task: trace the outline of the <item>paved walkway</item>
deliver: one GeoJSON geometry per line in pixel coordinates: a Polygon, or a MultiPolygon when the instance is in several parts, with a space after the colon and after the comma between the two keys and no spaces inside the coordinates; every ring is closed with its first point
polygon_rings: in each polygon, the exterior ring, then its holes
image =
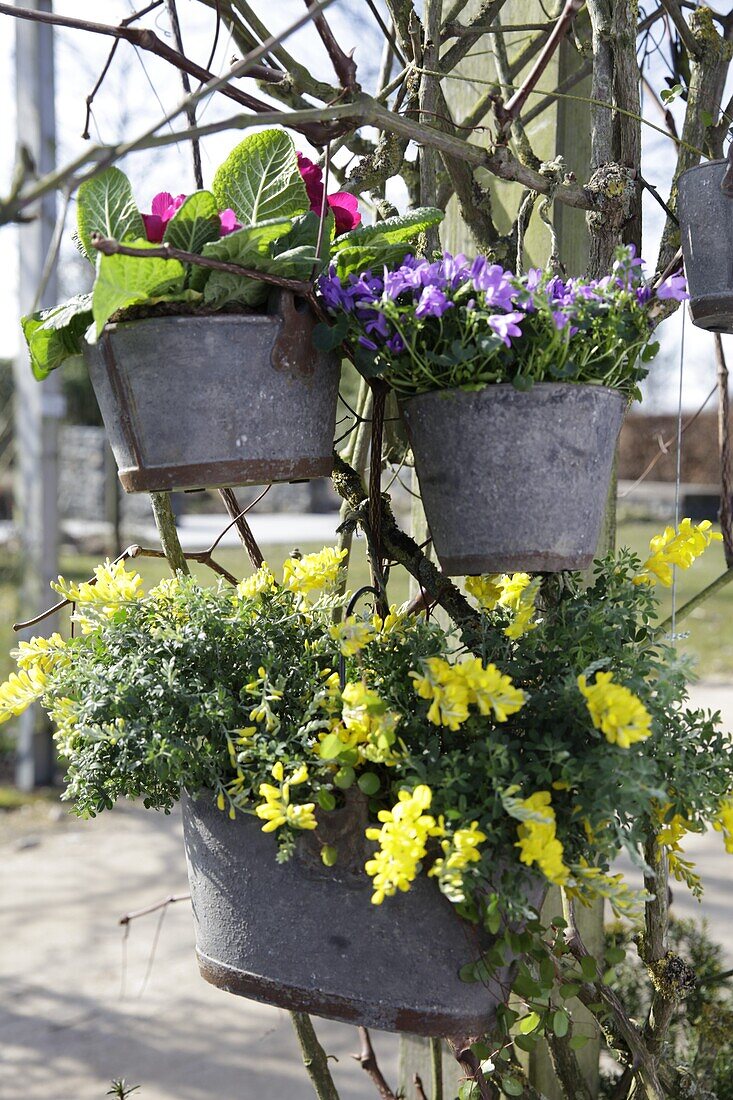
{"type": "MultiPolygon", "coordinates": [[[[133,921],[126,941],[117,922],[121,914],[187,888],[179,818],[124,806],[91,822],[79,822],[51,804],[0,817],[0,1100],[102,1100],[114,1076],[142,1086],[134,1100],[312,1100],[313,1093],[300,1062],[287,1014],[218,991],[199,979],[194,958],[191,916],[186,901],[169,908],[160,926],[158,914],[133,921]]],[[[717,833],[688,841],[687,850],[698,862],[708,889],[701,907],[681,887],[675,888],[675,913],[709,917],[713,934],[733,953],[730,886],[733,863],[717,833]]],[[[375,1088],[349,1056],[358,1046],[353,1028],[317,1021],[324,1046],[339,1059],[332,1067],[343,1100],[375,1100],[375,1088]]],[[[698,686],[693,702],[721,709],[733,728],[733,688],[698,686]]],[[[385,1075],[396,1083],[396,1039],[379,1035],[375,1039],[385,1075]]]]}

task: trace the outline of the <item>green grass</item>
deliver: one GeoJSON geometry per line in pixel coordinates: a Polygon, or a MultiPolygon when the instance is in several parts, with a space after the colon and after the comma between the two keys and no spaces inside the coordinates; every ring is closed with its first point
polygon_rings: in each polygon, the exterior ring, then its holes
{"type": "MultiPolygon", "coordinates": [[[[690,633],[680,644],[680,650],[696,659],[698,676],[703,679],[733,680],[733,582],[692,613],[679,629],[690,633]]],[[[17,600],[17,563],[6,561],[0,569],[0,677],[5,678],[12,667],[8,651],[15,644],[11,624],[19,615],[17,600]]],[[[677,600],[678,607],[725,571],[725,564],[721,543],[715,543],[689,571],[678,571],[677,600]]],[[[649,539],[661,529],[661,525],[647,522],[625,522],[619,526],[618,545],[628,545],[643,557],[647,555],[649,539]]],[[[354,541],[348,586],[352,591],[369,582],[364,540],[354,541]]],[[[60,569],[68,579],[81,580],[90,577],[97,559],[82,555],[63,555],[60,569]]],[[[244,552],[234,548],[225,548],[216,554],[217,560],[237,576],[247,575],[251,570],[244,552]]],[[[146,586],[152,585],[168,573],[165,563],[158,559],[135,559],[134,566],[140,573],[146,586]]],[[[389,586],[391,602],[400,603],[408,596],[408,577],[403,569],[397,568],[392,573],[389,586]]],[[[291,548],[286,545],[263,547],[266,559],[277,576],[291,548]]],[[[658,587],[662,600],[662,614],[666,616],[671,611],[671,591],[658,587]]],[[[204,579],[214,577],[207,568],[193,563],[193,571],[204,579]]],[[[317,545],[299,544],[304,553],[319,549],[317,545]]],[[[49,591],[49,605],[53,602],[53,593],[49,591]]],[[[294,544],[298,541],[294,531],[294,544]]]]}

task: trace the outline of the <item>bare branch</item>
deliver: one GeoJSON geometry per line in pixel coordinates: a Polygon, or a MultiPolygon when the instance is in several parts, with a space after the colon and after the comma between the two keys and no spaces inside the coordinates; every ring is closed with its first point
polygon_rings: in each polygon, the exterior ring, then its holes
{"type": "Polygon", "coordinates": [[[183,901],[190,900],[191,896],[189,892],[183,894],[171,895],[138,910],[127,913],[120,917],[118,921],[118,925],[127,926],[134,920],[141,917],[166,908],[173,904],[183,901]]]}
{"type": "MultiPolygon", "coordinates": [[[[345,54],[339,45],[323,13],[317,11],[313,17],[313,23],[325,47],[337,76],[343,89],[350,92],[357,90],[359,86],[356,79],[357,68],[352,56],[345,54]]],[[[306,5],[309,10],[314,10],[317,0],[305,0],[306,5]]]]}
{"type": "Polygon", "coordinates": [[[318,1100],[339,1100],[339,1096],[332,1078],[328,1064],[328,1058],[316,1035],[310,1016],[301,1012],[291,1012],[290,1016],[301,1048],[304,1065],[313,1085],[318,1100]]]}
{"type": "Polygon", "coordinates": [[[504,120],[511,121],[519,116],[528,97],[536,86],[541,76],[566,35],[576,16],[584,4],[584,0],[565,0],[564,8],[534,65],[519,89],[506,104],[502,113],[504,120]]]}
{"type": "Polygon", "coordinates": [[[382,1100],[397,1100],[397,1096],[387,1083],[379,1067],[367,1027],[358,1027],[361,1043],[361,1053],[351,1056],[360,1063],[362,1067],[372,1080],[382,1100]]]}
{"type": "Polygon", "coordinates": [[[660,0],[661,6],[670,17],[682,41],[691,57],[699,60],[702,55],[702,44],[698,42],[692,33],[679,5],[676,0],[660,0]]]}

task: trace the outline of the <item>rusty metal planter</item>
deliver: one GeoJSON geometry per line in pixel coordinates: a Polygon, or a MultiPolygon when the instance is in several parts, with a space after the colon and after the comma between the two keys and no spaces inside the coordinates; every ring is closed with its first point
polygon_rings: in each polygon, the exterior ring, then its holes
{"type": "Polygon", "coordinates": [[[690,297],[689,304],[691,318],[696,326],[716,332],[733,332],[733,197],[730,190],[725,191],[721,189],[728,165],[724,159],[701,164],[682,173],[678,182],[679,194],[678,208],[681,242],[690,297]]]}
{"type": "Polygon", "coordinates": [[[619,391],[596,385],[541,383],[522,393],[509,384],[489,385],[476,392],[453,390],[432,392],[400,402],[413,451],[422,497],[435,551],[444,573],[456,575],[526,571],[532,572],[582,569],[590,565],[597,546],[611,475],[615,448],[627,401],[619,391]]]}
{"type": "Polygon", "coordinates": [[[87,347],[85,358],[118,468],[120,481],[127,492],[191,489],[306,479],[330,475],[339,377],[338,360],[315,349],[311,340],[313,317],[306,304],[285,290],[275,297],[269,313],[163,316],[108,325],[96,346],[87,347]]]}
{"type": "MultiPolygon", "coordinates": [[[[195,799],[182,794],[184,833],[200,972],[207,981],[231,993],[292,1010],[303,1011],[350,1023],[423,1035],[478,1036],[488,1029],[510,971],[502,970],[494,983],[467,983],[459,980],[460,967],[478,958],[492,940],[461,919],[433,881],[421,874],[407,893],[399,893],[379,906],[371,904],[371,882],[363,867],[372,849],[364,839],[365,809],[362,817],[351,808],[323,815],[317,836],[304,833],[292,858],[284,864],[277,864],[275,838],[262,832],[260,820],[241,814],[233,821],[215,807],[213,793],[195,799]],[[319,855],[323,841],[337,845],[340,857],[334,868],[324,868],[319,855]]],[[[531,887],[534,905],[541,903],[542,889],[534,878],[531,887]]]]}

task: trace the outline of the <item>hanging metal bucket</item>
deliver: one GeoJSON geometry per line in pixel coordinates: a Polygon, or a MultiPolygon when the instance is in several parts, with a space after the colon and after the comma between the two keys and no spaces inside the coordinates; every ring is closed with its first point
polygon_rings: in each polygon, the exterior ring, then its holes
{"type": "Polygon", "coordinates": [[[509,384],[488,385],[477,393],[455,390],[431,392],[400,403],[412,445],[424,508],[438,560],[445,574],[458,575],[523,571],[533,572],[583,569],[590,565],[597,546],[609,487],[615,450],[627,402],[620,392],[602,386],[541,383],[522,393],[509,384]]]}
{"type": "Polygon", "coordinates": [[[733,170],[725,159],[702,164],[683,172],[678,181],[678,208],[681,242],[690,297],[689,308],[692,321],[696,326],[716,332],[733,332],[733,170]]]}
{"type": "MultiPolygon", "coordinates": [[[[304,832],[290,861],[278,864],[274,835],[262,833],[260,820],[241,814],[233,821],[215,807],[213,794],[195,800],[184,794],[182,800],[184,833],[200,972],[207,981],[229,992],[291,1010],[303,1011],[348,1023],[423,1035],[476,1037],[487,1032],[498,1004],[506,997],[511,970],[505,968],[490,983],[466,983],[459,978],[459,970],[491,946],[491,938],[460,918],[432,880],[421,874],[408,891],[386,899],[380,907],[371,903],[372,886],[363,866],[374,848],[364,838],[366,807],[359,805],[321,815],[317,836],[304,832]],[[334,868],[326,868],[319,857],[322,843],[336,845],[340,856],[334,868]]],[[[540,905],[544,891],[536,877],[527,880],[533,905],[540,905]]]]}
{"type": "Polygon", "coordinates": [[[269,313],[165,316],[108,325],[98,343],[84,351],[89,371],[124,489],[128,492],[190,489],[310,479],[331,474],[339,369],[338,359],[315,350],[311,337],[314,320],[307,303],[284,290],[274,297],[269,313]]]}

